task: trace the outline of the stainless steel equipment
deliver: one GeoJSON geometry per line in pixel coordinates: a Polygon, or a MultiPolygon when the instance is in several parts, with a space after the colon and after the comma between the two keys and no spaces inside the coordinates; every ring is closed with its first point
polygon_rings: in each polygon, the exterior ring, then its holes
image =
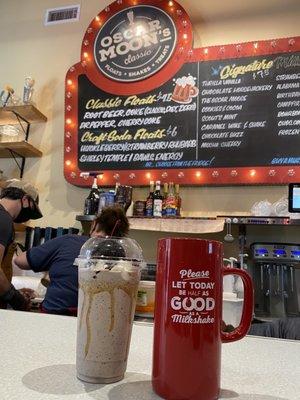
{"type": "Polygon", "coordinates": [[[274,318],[290,316],[300,316],[300,245],[296,244],[274,243],[252,243],[251,250],[250,267],[254,283],[255,299],[255,316],[274,318]]]}

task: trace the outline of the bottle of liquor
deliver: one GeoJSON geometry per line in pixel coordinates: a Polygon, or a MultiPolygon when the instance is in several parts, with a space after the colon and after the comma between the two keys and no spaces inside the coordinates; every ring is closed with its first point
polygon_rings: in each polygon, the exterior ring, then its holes
{"type": "Polygon", "coordinates": [[[160,190],[160,181],[156,181],[156,186],[155,191],[153,195],[153,216],[156,217],[162,217],[162,205],[163,197],[160,190]]]}
{"type": "Polygon", "coordinates": [[[95,175],[91,191],[85,201],[84,208],[84,215],[95,215],[98,211],[100,192],[97,183],[97,178],[95,175]]]}
{"type": "Polygon", "coordinates": [[[166,199],[165,208],[165,213],[166,217],[176,217],[176,199],[174,189],[174,183],[172,182],[170,182],[169,187],[169,191],[166,199]]]}
{"type": "Polygon", "coordinates": [[[145,215],[149,217],[152,217],[153,215],[153,211],[154,193],[154,181],[150,181],[150,189],[149,194],[146,200],[146,204],[145,215]]]}
{"type": "Polygon", "coordinates": [[[162,212],[162,216],[165,216],[166,214],[166,202],[168,194],[168,183],[164,183],[163,195],[162,212]]]}
{"type": "Polygon", "coordinates": [[[182,202],[179,192],[179,184],[175,184],[175,191],[176,207],[176,216],[181,216],[181,208],[182,202]]]}
{"type": "Polygon", "coordinates": [[[115,196],[114,201],[115,205],[119,205],[120,207],[124,208],[125,200],[124,192],[123,188],[120,183],[121,182],[116,182],[115,189],[115,196]]]}

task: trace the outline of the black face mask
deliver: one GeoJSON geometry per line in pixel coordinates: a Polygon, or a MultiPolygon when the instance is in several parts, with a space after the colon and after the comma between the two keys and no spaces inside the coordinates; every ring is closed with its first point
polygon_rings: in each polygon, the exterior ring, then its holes
{"type": "Polygon", "coordinates": [[[22,200],[21,203],[22,207],[20,212],[16,218],[15,217],[14,222],[18,223],[22,223],[26,222],[31,219],[32,210],[29,201],[29,207],[23,207],[22,200]]]}

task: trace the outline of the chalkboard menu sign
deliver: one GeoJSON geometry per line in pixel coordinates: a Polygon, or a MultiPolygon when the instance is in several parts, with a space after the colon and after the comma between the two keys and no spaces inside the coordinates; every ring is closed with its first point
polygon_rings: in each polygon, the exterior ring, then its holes
{"type": "Polygon", "coordinates": [[[78,117],[78,164],[82,171],[96,170],[99,163],[104,170],[161,168],[220,167],[237,167],[283,165],[300,165],[299,137],[300,133],[300,52],[292,54],[281,54],[266,56],[187,64],[170,80],[156,90],[139,95],[123,96],[112,96],[93,85],[85,75],[79,76],[78,117]]]}
{"type": "Polygon", "coordinates": [[[70,182],[82,185],[89,184],[82,176],[91,171],[104,171],[105,183],[112,184],[121,177],[124,183],[130,179],[130,184],[148,184],[149,177],[158,179],[163,175],[174,180],[179,177],[184,184],[241,183],[255,183],[282,183],[298,178],[300,161],[300,52],[299,37],[297,43],[288,40],[288,51],[281,45],[279,49],[267,49],[264,41],[261,51],[256,51],[261,42],[254,44],[252,53],[249,49],[242,56],[236,51],[224,51],[225,47],[220,47],[219,58],[213,48],[213,56],[208,57],[209,48],[202,52],[198,48],[191,57],[191,49],[183,47],[178,35],[179,18],[173,24],[168,21],[164,10],[160,20],[149,21],[153,6],[124,8],[118,17],[122,22],[122,35],[105,25],[99,32],[91,25],[86,35],[94,31],[93,41],[84,50],[96,43],[95,52],[97,60],[89,63],[88,52],[83,53],[84,60],[70,69],[67,76],[66,103],[66,135],[65,160],[70,162],[65,168],[65,175],[70,182]],[[150,70],[143,69],[143,64],[135,54],[133,64],[127,66],[133,56],[128,53],[136,46],[150,47],[152,41],[154,46],[145,59],[150,70]],[[132,40],[135,17],[147,22],[144,27],[137,27],[144,37],[132,40]],[[163,68],[153,60],[153,54],[157,54],[158,49],[163,52],[157,57],[165,64],[164,53],[170,60],[163,68]],[[111,79],[112,74],[120,75],[115,82],[111,79]],[[165,52],[159,47],[159,40],[164,44],[165,52]],[[134,83],[125,77],[130,75],[134,76],[134,83]],[[150,78],[144,79],[144,74],[149,74],[150,78]],[[199,176],[206,178],[199,183],[199,176]],[[173,67],[167,71],[170,62],[173,67]],[[134,73],[134,64],[138,69],[134,73]],[[99,67],[99,56],[102,61],[99,67]]]}

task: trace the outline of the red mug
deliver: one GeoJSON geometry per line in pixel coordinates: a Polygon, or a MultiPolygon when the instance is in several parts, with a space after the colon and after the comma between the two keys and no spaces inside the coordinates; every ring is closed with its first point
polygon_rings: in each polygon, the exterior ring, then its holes
{"type": "Polygon", "coordinates": [[[154,391],[160,396],[168,400],[212,400],[218,398],[220,389],[221,343],[234,341],[243,338],[248,331],[251,323],[253,310],[253,288],[250,276],[244,270],[223,267],[223,246],[221,242],[200,239],[180,238],[159,239],[158,245],[154,326],[153,364],[152,381],[154,391]],[[244,285],[244,305],[240,325],[230,333],[222,332],[222,304],[223,276],[233,274],[240,276],[244,285]]]}

